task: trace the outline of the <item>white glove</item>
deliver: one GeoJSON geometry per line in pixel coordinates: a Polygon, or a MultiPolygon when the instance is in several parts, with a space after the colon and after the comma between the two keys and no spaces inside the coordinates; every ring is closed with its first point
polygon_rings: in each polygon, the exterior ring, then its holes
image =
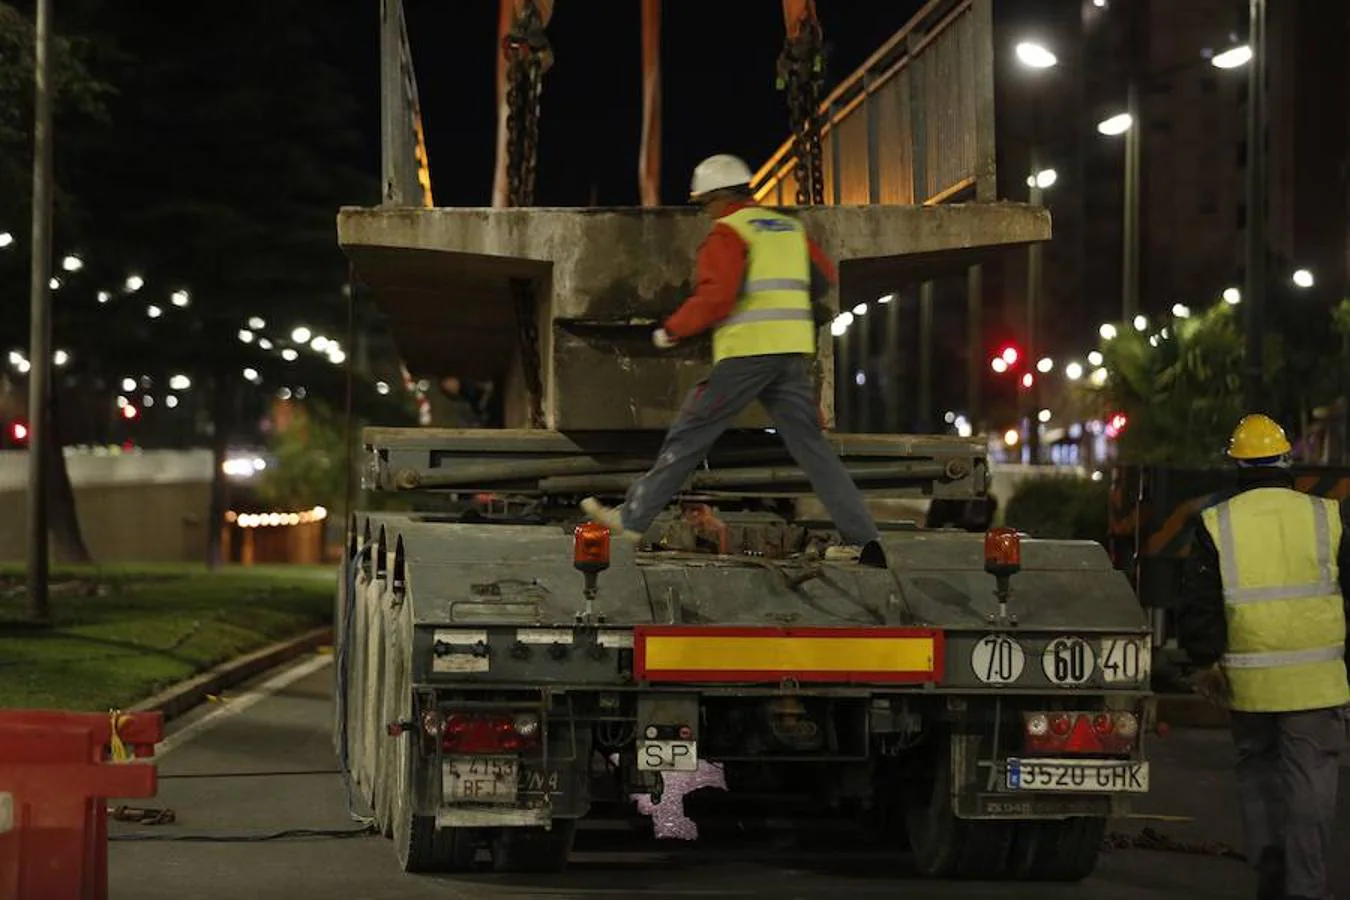
{"type": "Polygon", "coordinates": [[[678,342],[668,334],[664,328],[658,328],[652,334],[652,342],[655,347],[659,349],[670,349],[678,342]]]}

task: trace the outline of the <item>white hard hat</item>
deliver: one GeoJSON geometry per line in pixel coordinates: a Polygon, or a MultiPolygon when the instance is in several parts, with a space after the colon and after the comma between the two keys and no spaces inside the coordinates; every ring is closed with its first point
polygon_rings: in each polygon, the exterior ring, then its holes
{"type": "Polygon", "coordinates": [[[690,195],[691,199],[697,199],[701,196],[722,189],[749,185],[754,175],[745,162],[737,156],[726,154],[720,154],[709,157],[698,164],[694,171],[691,181],[690,195]]]}

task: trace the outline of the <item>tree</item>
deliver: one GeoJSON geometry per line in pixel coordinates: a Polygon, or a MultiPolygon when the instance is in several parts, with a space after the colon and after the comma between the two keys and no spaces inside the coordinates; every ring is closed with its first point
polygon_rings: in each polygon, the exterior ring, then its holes
{"type": "Polygon", "coordinates": [[[342,507],[349,481],[354,475],[347,467],[352,442],[360,438],[345,428],[341,419],[326,403],[314,402],[298,409],[292,421],[278,431],[270,445],[275,463],[264,471],[258,486],[259,498],[277,508],[290,510],[309,508],[320,505],[334,511],[342,507]]]}
{"type": "MultiPolygon", "coordinates": [[[[1198,314],[1172,318],[1162,327],[1141,332],[1122,324],[1118,335],[1102,348],[1109,380],[1094,392],[1102,417],[1123,413],[1128,421],[1119,438],[1120,459],[1127,464],[1201,467],[1221,464],[1229,433],[1244,413],[1265,411],[1298,435],[1309,426],[1313,409],[1339,396],[1344,369],[1343,334],[1350,334],[1350,303],[1334,307],[1316,294],[1273,279],[1268,289],[1268,311],[1263,350],[1263,377],[1266,409],[1246,410],[1241,379],[1246,356],[1241,307],[1220,303],[1198,314]]],[[[1271,271],[1286,272],[1292,267],[1276,262],[1271,271]]]]}
{"type": "MultiPolygon", "coordinates": [[[[98,162],[84,169],[77,189],[94,210],[84,237],[100,250],[89,274],[113,293],[106,306],[126,311],[110,319],[97,308],[93,290],[67,303],[66,338],[107,377],[118,371],[183,373],[207,396],[217,477],[211,518],[218,522],[224,513],[221,465],[229,442],[242,424],[265,413],[266,399],[278,385],[302,384],[312,393],[341,397],[339,370],[290,334],[301,323],[320,334],[339,334],[346,313],[341,288],[347,272],[335,238],[334,213],[340,205],[375,200],[376,179],[360,174],[365,155],[354,126],[358,96],[335,63],[342,55],[333,38],[342,21],[323,0],[237,7],[225,14],[197,5],[150,0],[133,4],[95,5],[90,13],[115,40],[124,60],[114,74],[120,93],[110,107],[113,125],[88,140],[98,162]],[[265,345],[247,324],[257,316],[273,330],[265,345]],[[144,283],[137,292],[117,289],[133,271],[144,283]],[[186,306],[169,305],[176,292],[186,292],[186,306]],[[104,328],[88,327],[101,314],[104,328]],[[235,338],[247,330],[250,342],[235,338]]],[[[368,387],[360,400],[379,401],[368,387]]]]}

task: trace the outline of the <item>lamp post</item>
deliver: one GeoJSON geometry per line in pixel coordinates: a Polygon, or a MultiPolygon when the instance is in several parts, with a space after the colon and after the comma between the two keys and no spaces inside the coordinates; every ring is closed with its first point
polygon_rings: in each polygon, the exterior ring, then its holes
{"type": "Polygon", "coordinates": [[[51,277],[52,259],[51,236],[53,203],[52,188],[52,134],[51,31],[52,0],[37,0],[35,48],[35,116],[32,215],[32,250],[30,274],[30,340],[29,357],[32,362],[29,384],[28,523],[27,574],[30,616],[38,621],[49,618],[48,597],[48,446],[52,434],[49,407],[51,360],[51,277]]]}
{"type": "MultiPolygon", "coordinates": [[[[1244,398],[1247,410],[1253,412],[1260,410],[1264,400],[1263,383],[1263,341],[1267,262],[1265,228],[1266,220],[1265,85],[1266,65],[1265,40],[1266,0],[1249,0],[1247,127],[1247,217],[1246,224],[1244,306],[1245,346],[1244,398]]],[[[1214,58],[1215,65],[1226,53],[1214,58]]]]}

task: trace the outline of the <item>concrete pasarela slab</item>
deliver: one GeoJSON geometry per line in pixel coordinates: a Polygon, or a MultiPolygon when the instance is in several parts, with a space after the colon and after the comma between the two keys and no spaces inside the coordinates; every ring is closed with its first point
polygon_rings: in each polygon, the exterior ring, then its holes
{"type": "MultiPolygon", "coordinates": [[[[681,208],[517,209],[345,209],[338,216],[339,243],[389,318],[401,354],[415,375],[502,379],[505,385],[508,427],[528,423],[526,381],[520,359],[516,288],[533,300],[546,426],[555,430],[665,429],[686,393],[708,370],[708,342],[704,338],[665,352],[651,347],[649,333],[693,291],[694,256],[711,223],[698,210],[681,208]]],[[[904,206],[820,207],[791,211],[841,267],[841,293],[845,307],[928,278],[957,273],[1004,250],[1050,239],[1049,212],[1021,204],[995,203],[924,207],[904,206]]],[[[833,408],[829,341],[821,342],[822,397],[828,413],[833,408]]],[[[757,409],[739,424],[750,428],[768,425],[757,409]]]]}

